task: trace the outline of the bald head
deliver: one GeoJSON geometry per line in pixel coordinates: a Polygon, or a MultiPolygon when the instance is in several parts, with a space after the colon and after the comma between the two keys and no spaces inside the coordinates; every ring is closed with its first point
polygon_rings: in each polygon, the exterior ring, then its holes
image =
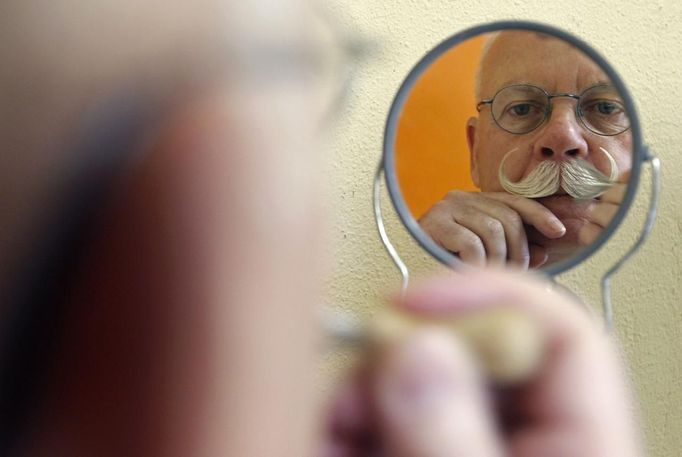
{"type": "MultiPolygon", "coordinates": [[[[568,53],[573,54],[576,61],[576,68],[582,63],[588,62],[596,66],[592,60],[571,44],[561,39],[542,33],[530,31],[513,30],[497,32],[490,35],[483,48],[476,76],[476,101],[492,97],[498,90],[507,85],[527,83],[538,85],[550,91],[554,89],[541,85],[539,80],[532,81],[527,75],[545,73],[550,75],[557,60],[568,53]]],[[[604,74],[599,82],[606,82],[607,78],[604,74]]]]}

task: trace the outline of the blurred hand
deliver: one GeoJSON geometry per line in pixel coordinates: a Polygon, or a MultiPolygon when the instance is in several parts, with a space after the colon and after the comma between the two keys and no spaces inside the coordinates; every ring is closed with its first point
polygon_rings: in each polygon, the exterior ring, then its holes
{"type": "Polygon", "coordinates": [[[511,455],[520,457],[571,456],[640,456],[639,435],[633,423],[630,397],[618,354],[609,338],[572,300],[548,289],[537,280],[513,273],[484,271],[433,280],[410,292],[397,306],[430,316],[450,316],[502,306],[524,313],[541,327],[546,336],[547,356],[536,375],[524,384],[508,388],[490,387],[480,373],[475,360],[457,336],[437,329],[421,329],[389,349],[372,365],[368,365],[339,391],[331,410],[323,455],[330,457],[376,455],[407,457],[474,457],[511,455]]]}

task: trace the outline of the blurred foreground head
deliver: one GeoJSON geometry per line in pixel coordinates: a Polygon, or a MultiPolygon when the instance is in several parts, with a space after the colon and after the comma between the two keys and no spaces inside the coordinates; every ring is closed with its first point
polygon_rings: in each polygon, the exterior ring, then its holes
{"type": "MultiPolygon", "coordinates": [[[[258,1],[248,3],[219,0],[201,0],[190,5],[186,2],[132,1],[59,2],[10,0],[4,3],[0,31],[0,130],[2,193],[7,206],[0,216],[2,255],[16,248],[17,236],[26,237],[12,226],[37,211],[37,204],[53,192],[52,188],[81,157],[72,157],[76,149],[73,144],[83,132],[87,118],[128,105],[139,111],[144,109],[171,110],[213,90],[237,97],[229,104],[240,119],[258,109],[274,123],[297,123],[279,127],[277,144],[288,148],[287,140],[307,135],[312,123],[300,117],[312,115],[315,93],[306,87],[310,74],[309,67],[320,47],[309,32],[311,15],[300,1],[258,1]]],[[[288,161],[292,155],[280,153],[268,158],[288,161]]],[[[262,133],[267,118],[251,128],[262,133]]]]}
{"type": "Polygon", "coordinates": [[[0,444],[20,455],[78,456],[221,455],[305,456],[310,434],[309,368],[311,364],[318,217],[314,181],[319,93],[311,89],[315,56],[324,52],[324,45],[310,34],[312,16],[303,2],[282,0],[230,1],[9,1],[4,3],[0,31],[0,192],[4,196],[0,220],[0,321],[9,336],[0,341],[3,395],[10,391],[14,409],[3,412],[2,422],[13,435],[0,444]],[[3,355],[20,348],[19,359],[3,355]]]}

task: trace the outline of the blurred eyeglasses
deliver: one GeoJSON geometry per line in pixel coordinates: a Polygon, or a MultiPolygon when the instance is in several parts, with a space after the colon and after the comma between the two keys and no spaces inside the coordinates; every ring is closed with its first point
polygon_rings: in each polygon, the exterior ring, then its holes
{"type": "Polygon", "coordinates": [[[550,117],[552,110],[552,99],[562,97],[568,97],[576,100],[576,116],[586,129],[596,134],[604,136],[613,136],[624,132],[630,128],[629,118],[618,92],[613,86],[606,84],[600,84],[587,89],[579,95],[567,93],[550,94],[540,87],[529,85],[512,85],[504,88],[497,92],[493,98],[480,101],[477,105],[478,112],[486,105],[490,105],[493,119],[500,128],[512,134],[527,134],[541,125],[550,117]]]}
{"type": "Polygon", "coordinates": [[[322,124],[329,122],[342,111],[359,68],[379,47],[377,43],[361,35],[348,32],[333,17],[318,10],[304,42],[298,43],[287,42],[265,44],[251,47],[240,55],[241,72],[243,76],[256,83],[295,83],[302,84],[308,98],[313,99],[322,124]]]}

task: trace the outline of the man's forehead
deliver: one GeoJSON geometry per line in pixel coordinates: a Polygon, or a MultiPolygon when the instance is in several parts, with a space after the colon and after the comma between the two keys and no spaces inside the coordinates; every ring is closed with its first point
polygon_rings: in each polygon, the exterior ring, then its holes
{"type": "Polygon", "coordinates": [[[500,89],[512,84],[531,84],[536,85],[550,92],[580,92],[594,85],[610,83],[605,73],[592,59],[571,44],[557,38],[536,32],[520,31],[501,32],[492,38],[492,42],[482,60],[480,72],[482,97],[490,97],[500,89]]]}

